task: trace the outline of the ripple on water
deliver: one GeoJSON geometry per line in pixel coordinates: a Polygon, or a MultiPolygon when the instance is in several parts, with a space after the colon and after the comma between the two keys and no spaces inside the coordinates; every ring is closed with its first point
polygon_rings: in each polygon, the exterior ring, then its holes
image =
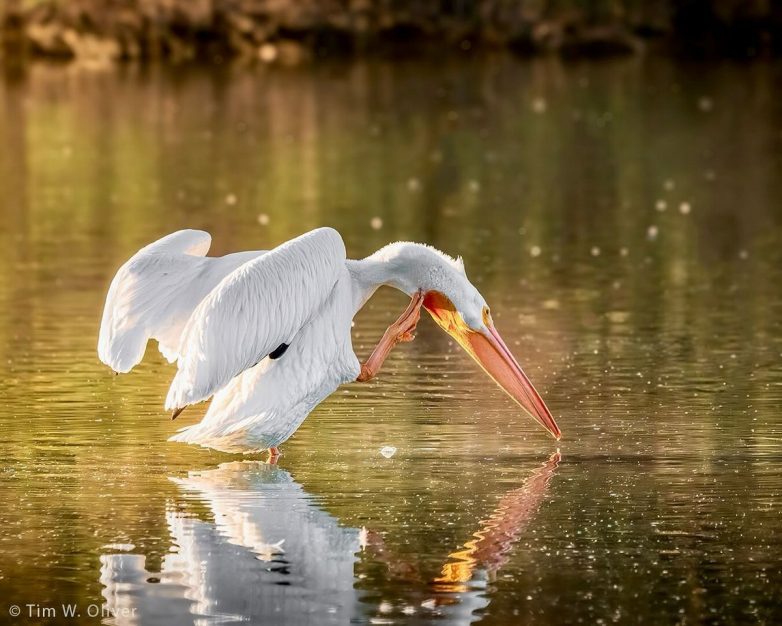
{"type": "MultiPolygon", "coordinates": [[[[777,136],[779,124],[766,65],[686,68],[651,59],[620,73],[604,64],[559,68],[556,90],[547,90],[532,66],[509,60],[452,65],[368,64],[306,73],[234,71],[229,80],[197,70],[178,77],[175,88],[166,73],[76,73],[35,66],[23,80],[1,86],[0,165],[0,445],[1,598],[41,602],[105,602],[115,610],[140,608],[144,624],[240,621],[273,614],[274,623],[485,623],[774,622],[780,604],[781,406],[782,296],[778,189],[762,177],[781,149],[778,143],[746,139],[777,136]],[[320,406],[286,445],[278,468],[166,442],[175,429],[198,420],[206,407],[192,407],[173,424],[162,408],[172,371],[151,345],[144,363],[130,376],[113,377],[97,360],[95,345],[102,300],[114,270],[138,247],[184,225],[210,230],[215,252],[262,248],[324,223],[338,227],[356,258],[394,239],[426,240],[464,258],[468,273],[489,303],[497,326],[558,419],[565,436],[556,443],[519,410],[424,313],[415,342],[396,348],[375,383],[345,386],[320,406]],[[731,123],[716,115],[692,123],[703,80],[731,123]],[[517,105],[545,91],[546,116],[517,105]],[[617,105],[612,124],[594,123],[617,105]],[[547,465],[558,447],[562,457],[554,469],[547,465]],[[669,211],[654,210],[662,192],[669,211]]],[[[354,348],[364,357],[405,305],[406,297],[382,289],[356,320],[354,348]]]]}

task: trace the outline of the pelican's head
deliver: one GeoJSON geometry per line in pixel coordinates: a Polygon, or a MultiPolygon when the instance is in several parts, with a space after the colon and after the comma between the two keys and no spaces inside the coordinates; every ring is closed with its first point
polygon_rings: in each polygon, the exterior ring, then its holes
{"type": "Polygon", "coordinates": [[[454,259],[434,248],[420,244],[401,242],[387,246],[377,253],[383,256],[386,263],[395,269],[396,286],[410,295],[421,290],[425,295],[423,305],[438,325],[457,341],[462,348],[482,367],[490,377],[532,417],[559,440],[561,433],[551,413],[494,326],[490,309],[484,298],[467,278],[462,258],[454,259]]]}

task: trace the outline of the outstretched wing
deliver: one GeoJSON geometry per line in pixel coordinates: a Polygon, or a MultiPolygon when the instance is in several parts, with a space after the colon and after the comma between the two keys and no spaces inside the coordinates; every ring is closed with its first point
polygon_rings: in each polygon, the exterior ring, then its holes
{"type": "Polygon", "coordinates": [[[98,344],[98,358],[117,372],[129,372],[143,357],[149,338],[157,339],[162,353],[171,361],[177,359],[180,336],[188,319],[201,300],[228,274],[239,266],[264,252],[245,252],[218,258],[205,258],[211,242],[210,234],[197,230],[181,230],[166,236],[141,249],[119,269],[110,286],[103,313],[98,344]]]}
{"type": "Polygon", "coordinates": [[[323,306],[345,266],[345,248],[340,235],[332,228],[319,228],[285,243],[259,258],[246,263],[224,278],[195,309],[182,334],[177,372],[166,399],[166,408],[173,410],[208,398],[239,374],[255,365],[283,343],[290,344],[298,332],[323,306]]]}
{"type": "Polygon", "coordinates": [[[360,365],[351,345],[351,325],[353,314],[352,287],[346,268],[321,312],[301,329],[286,352],[276,360],[268,357],[236,377],[214,395],[208,411],[200,422],[177,433],[169,440],[206,446],[228,452],[250,452],[277,446],[289,438],[311,411],[341,384],[355,380],[360,372],[360,365]]]}

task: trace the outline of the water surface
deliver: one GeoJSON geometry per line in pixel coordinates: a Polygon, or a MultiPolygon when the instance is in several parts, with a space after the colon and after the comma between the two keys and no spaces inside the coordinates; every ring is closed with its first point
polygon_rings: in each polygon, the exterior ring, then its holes
{"type": "MultiPolygon", "coordinates": [[[[310,69],[136,70],[96,71],[39,65],[0,81],[0,491],[0,612],[6,620],[7,605],[97,605],[136,616],[102,621],[121,624],[252,623],[284,624],[371,623],[776,623],[782,618],[780,510],[782,503],[782,124],[777,67],[762,64],[689,66],[639,59],[593,64],[501,59],[326,65],[310,69]],[[165,442],[177,428],[199,419],[204,407],[189,409],[173,425],[161,408],[172,371],[151,345],[145,362],[130,375],[116,377],[96,360],[95,344],[104,293],[117,267],[140,246],[183,226],[212,232],[214,254],[267,247],[322,224],[340,229],[351,256],[360,257],[395,239],[423,240],[464,258],[469,276],[491,304],[496,324],[557,417],[565,437],[557,444],[520,412],[432,322],[424,320],[414,343],[397,348],[374,383],[346,386],[317,409],[285,447],[279,466],[165,442]],[[383,445],[398,448],[392,459],[379,455],[383,445]]],[[[406,303],[403,295],[380,292],[357,318],[353,345],[363,357],[406,303]]]]}

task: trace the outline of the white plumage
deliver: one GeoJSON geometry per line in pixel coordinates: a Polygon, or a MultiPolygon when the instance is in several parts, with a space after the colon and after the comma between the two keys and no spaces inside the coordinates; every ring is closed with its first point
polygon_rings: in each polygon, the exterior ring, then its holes
{"type": "Polygon", "coordinates": [[[226,385],[235,377],[256,364],[281,344],[290,344],[297,335],[321,309],[341,275],[345,274],[345,249],[341,237],[333,229],[323,228],[305,234],[281,245],[270,252],[242,265],[225,277],[196,307],[182,333],[179,348],[178,370],[168,394],[165,407],[171,410],[204,400],[226,385]]]}
{"type": "Polygon", "coordinates": [[[201,422],[177,433],[170,439],[239,453],[274,448],[291,436],[314,407],[344,383],[373,377],[390,349],[399,341],[410,341],[422,304],[445,330],[453,335],[508,393],[557,436],[558,431],[548,411],[493,328],[484,299],[467,279],[462,263],[426,245],[404,242],[393,243],[362,261],[347,260],[342,237],[331,228],[318,228],[268,251],[241,252],[218,258],[205,257],[212,238],[205,232],[192,230],[177,231],[141,249],[121,267],[110,286],[102,318],[98,348],[99,358],[117,372],[128,372],[142,359],[148,339],[155,338],[164,357],[177,363],[177,371],[166,398],[166,408],[178,412],[186,406],[213,397],[211,405],[201,422]],[[414,298],[407,312],[389,328],[370,359],[362,367],[351,346],[351,323],[355,314],[380,285],[391,285],[414,298]],[[475,343],[475,337],[482,338],[494,353],[475,343]]]}
{"type": "Polygon", "coordinates": [[[342,384],[356,380],[360,372],[360,365],[352,349],[350,334],[351,321],[355,312],[351,305],[350,284],[347,271],[343,269],[343,274],[320,313],[304,325],[283,356],[278,359],[263,358],[258,364],[235,377],[223,388],[216,393],[206,414],[201,422],[174,435],[171,440],[189,443],[209,442],[210,446],[226,451],[242,451],[275,447],[289,438],[314,408],[342,384]]]}
{"type": "Polygon", "coordinates": [[[149,338],[158,340],[160,350],[170,362],[178,358],[179,340],[183,329],[197,305],[223,278],[248,261],[261,255],[262,251],[236,253],[217,258],[205,257],[211,242],[210,234],[197,230],[182,230],[171,234],[141,249],[119,269],[109,288],[100,330],[98,349],[100,359],[117,372],[126,373],[142,360],[149,338]]]}

